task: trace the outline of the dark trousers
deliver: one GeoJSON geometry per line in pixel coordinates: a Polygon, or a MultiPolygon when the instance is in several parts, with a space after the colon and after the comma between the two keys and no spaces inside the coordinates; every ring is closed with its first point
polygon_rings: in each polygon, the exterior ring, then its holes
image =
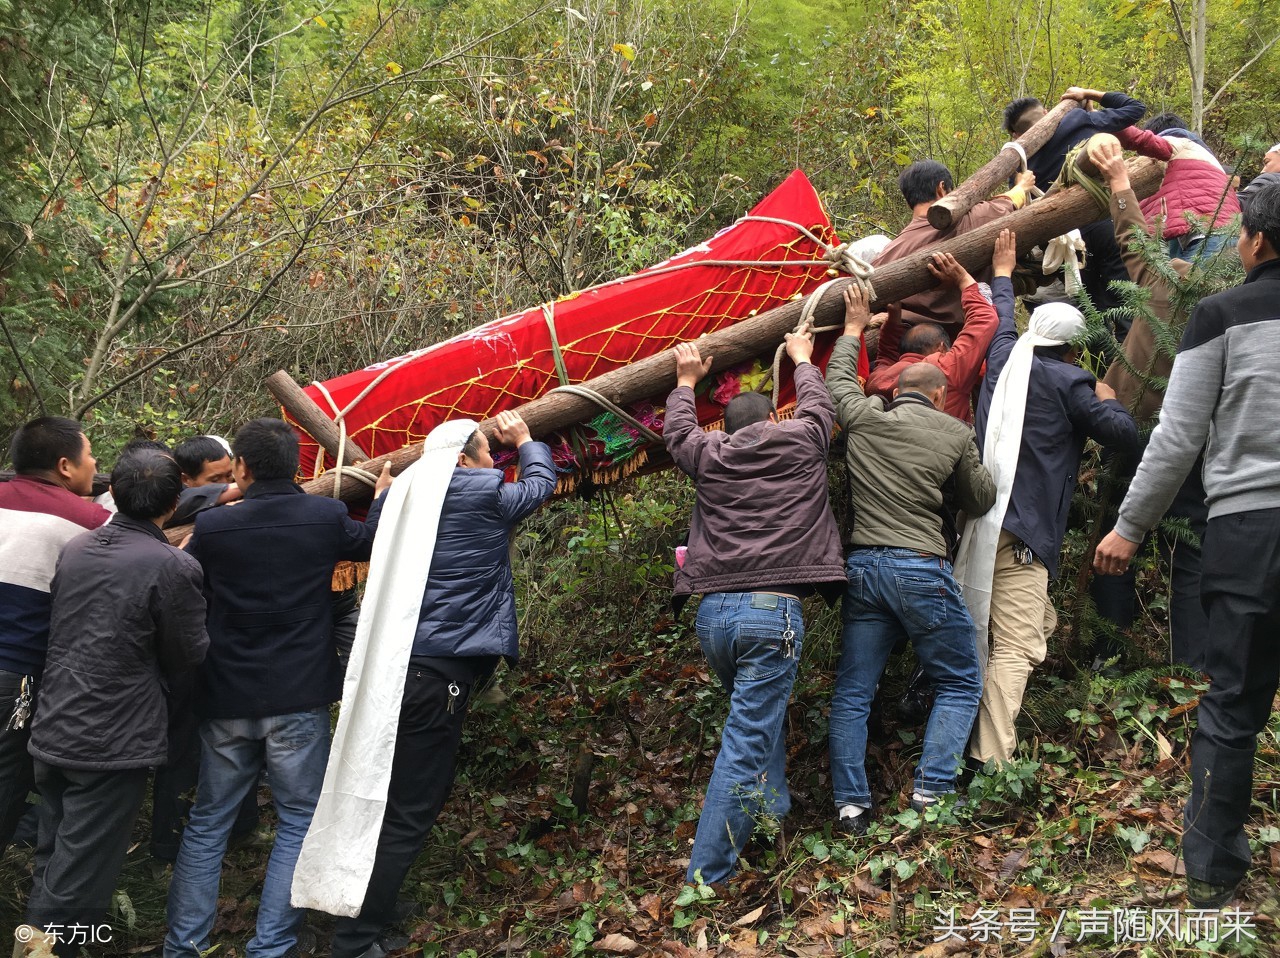
{"type": "MultiPolygon", "coordinates": [[[[1169,611],[1172,661],[1203,669],[1203,650],[1208,640],[1208,622],[1202,606],[1200,593],[1201,551],[1208,515],[1202,478],[1203,461],[1200,457],[1184,482],[1167,514],[1169,518],[1185,519],[1201,546],[1159,531],[1159,547],[1170,568],[1170,593],[1169,611]]],[[[1130,631],[1136,616],[1136,574],[1133,564],[1120,576],[1094,576],[1090,583],[1090,594],[1099,615],[1122,631],[1130,631]]],[[[1097,651],[1106,659],[1120,652],[1120,646],[1104,643],[1097,651]]],[[[1114,527],[1116,515],[1114,510],[1101,518],[1104,534],[1114,527]]]]}
{"type": "MultiPolygon", "coordinates": [[[[1098,311],[1105,311],[1123,305],[1121,298],[1109,286],[1114,281],[1129,281],[1130,277],[1124,264],[1122,253],[1115,239],[1113,221],[1108,218],[1081,228],[1081,234],[1086,246],[1086,265],[1081,271],[1081,279],[1090,300],[1098,311]]],[[[1112,331],[1117,341],[1122,343],[1129,330],[1132,321],[1126,317],[1115,318],[1115,327],[1112,331]]]]}
{"type": "Polygon", "coordinates": [[[32,760],[27,750],[30,722],[23,729],[9,730],[7,726],[21,689],[22,675],[0,670],[0,856],[12,841],[19,822],[28,809],[26,799],[34,784],[32,760]]]}
{"type": "MultiPolygon", "coordinates": [[[[182,835],[194,798],[198,781],[201,756],[200,722],[189,705],[185,706],[174,703],[171,707],[168,736],[169,746],[169,762],[155,771],[152,793],[153,804],[151,830],[150,853],[153,858],[165,862],[176,862],[182,835]]],[[[259,825],[259,814],[256,787],[251,789],[242,802],[231,835],[232,842],[253,833],[259,825]]]]}
{"type": "Polygon", "coordinates": [[[372,874],[359,917],[336,919],[332,947],[332,958],[352,958],[365,952],[393,920],[398,893],[415,859],[419,855],[452,786],[464,717],[472,689],[471,683],[455,680],[459,693],[448,708],[450,679],[432,670],[410,666],[403,696],[385,814],[378,842],[372,874]]]}
{"type": "Polygon", "coordinates": [[[1205,645],[1205,665],[1211,683],[1201,699],[1191,752],[1192,791],[1184,812],[1183,853],[1188,877],[1218,885],[1234,884],[1244,877],[1252,856],[1243,826],[1250,811],[1256,738],[1267,722],[1280,678],[1280,509],[1270,509],[1210,518],[1205,538],[1201,588],[1212,641],[1205,645]]]}
{"type": "MultiPolygon", "coordinates": [[[[49,807],[48,828],[42,828],[36,854],[33,887],[27,910],[27,923],[38,926],[97,926],[106,917],[132,837],[132,827],[145,797],[148,769],[87,771],[58,768],[36,760],[35,777],[43,802],[49,807]]],[[[78,955],[80,943],[62,940],[56,950],[59,955],[78,955]]]]}

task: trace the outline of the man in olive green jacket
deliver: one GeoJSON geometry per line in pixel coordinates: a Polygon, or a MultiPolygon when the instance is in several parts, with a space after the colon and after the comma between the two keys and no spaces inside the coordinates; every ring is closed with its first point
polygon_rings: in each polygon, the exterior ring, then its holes
{"type": "Polygon", "coordinates": [[[841,657],[831,711],[831,759],[838,828],[854,835],[866,833],[873,805],[865,768],[867,722],[872,698],[891,651],[902,636],[909,638],[925,671],[936,687],[935,703],[926,728],[922,755],[915,773],[912,807],[921,811],[955,789],[955,780],[982,692],[973,623],[952,573],[944,497],[973,517],[989,510],[995,501],[995,484],[980,460],[972,429],[944,412],[947,380],[937,367],[920,362],[903,371],[891,402],[866,396],[856,374],[860,337],[870,317],[866,295],[853,285],[845,291],[846,323],[828,364],[827,381],[846,440],[852,507],[841,657]]]}

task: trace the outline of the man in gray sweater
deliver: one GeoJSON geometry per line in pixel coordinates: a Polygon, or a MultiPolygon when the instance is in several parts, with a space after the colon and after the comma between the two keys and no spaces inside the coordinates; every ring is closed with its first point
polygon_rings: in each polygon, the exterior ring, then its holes
{"type": "Polygon", "coordinates": [[[1093,562],[1097,573],[1118,575],[1127,567],[1143,538],[1169,507],[1206,440],[1204,474],[1209,516],[1203,547],[1201,597],[1210,625],[1204,663],[1211,685],[1201,700],[1192,749],[1192,791],[1186,807],[1183,846],[1190,904],[1203,908],[1220,908],[1234,897],[1251,859],[1243,824],[1249,812],[1256,736],[1266,724],[1280,677],[1280,449],[1275,440],[1275,421],[1280,412],[1280,369],[1274,359],[1280,348],[1280,186],[1268,186],[1245,200],[1238,250],[1248,275],[1243,285],[1200,301],[1189,321],[1171,372],[1160,419],[1119,513],[1115,529],[1100,543],[1093,562]]]}

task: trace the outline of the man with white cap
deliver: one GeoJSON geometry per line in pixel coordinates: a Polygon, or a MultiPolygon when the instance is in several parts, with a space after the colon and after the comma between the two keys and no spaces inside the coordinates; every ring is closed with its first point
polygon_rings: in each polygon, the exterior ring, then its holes
{"type": "Polygon", "coordinates": [[[1134,420],[1112,390],[1076,364],[1076,343],[1085,333],[1085,319],[1078,309],[1066,303],[1047,303],[1034,310],[1026,333],[1018,337],[1012,311],[1002,307],[1000,326],[990,348],[976,416],[977,439],[996,486],[996,506],[968,525],[957,556],[956,571],[977,630],[978,654],[985,673],[982,698],[970,745],[970,757],[980,762],[1011,760],[1017,742],[1015,724],[1029,675],[1044,658],[1057,619],[1046,589],[1055,574],[1083,447],[1090,437],[1121,452],[1137,451],[1138,435],[1134,420]]]}
{"type": "Polygon", "coordinates": [[[1264,157],[1264,161],[1261,172],[1264,173],[1280,173],[1280,143],[1277,143],[1268,150],[1264,157]]]}

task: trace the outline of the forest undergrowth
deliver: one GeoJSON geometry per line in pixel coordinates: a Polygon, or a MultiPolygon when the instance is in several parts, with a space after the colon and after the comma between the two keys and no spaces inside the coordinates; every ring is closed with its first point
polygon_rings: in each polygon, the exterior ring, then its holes
{"type": "MultiPolygon", "coordinates": [[[[683,883],[701,798],[714,760],[728,699],[701,657],[688,608],[677,620],[667,606],[670,559],[691,505],[687,483],[668,475],[646,477],[610,498],[556,503],[525,525],[513,545],[521,603],[524,658],[474,709],[468,721],[454,793],[402,892],[417,909],[404,926],[412,956],[715,955],[1109,955],[1276,954],[1280,905],[1280,720],[1260,737],[1250,835],[1255,858],[1239,915],[1187,912],[1179,844],[1188,779],[1188,746],[1202,679],[1180,667],[1161,665],[1166,641],[1162,579],[1150,556],[1139,574],[1142,614],[1127,656],[1113,678],[1091,673],[1087,651],[1070,647],[1072,606],[1059,595],[1060,627],[1027,695],[1020,760],[971,782],[968,808],[912,812],[907,800],[924,727],[902,720],[898,707],[914,662],[909,652],[894,658],[883,682],[869,755],[880,819],[864,839],[833,834],[827,719],[838,650],[839,613],[810,598],[802,665],[786,724],[793,809],[784,822],[763,822],[748,847],[739,877],[723,888],[683,883]]],[[[147,810],[143,811],[116,900],[115,942],[95,953],[107,957],[160,952],[167,882],[147,857],[147,810]]],[[[245,955],[266,862],[264,847],[229,852],[214,939],[223,958],[245,955]]],[[[17,849],[0,862],[0,919],[11,925],[29,888],[30,851],[17,849]]],[[[308,921],[325,956],[331,918],[312,914],[308,921]]],[[[1073,531],[1062,580],[1072,582],[1071,558],[1084,550],[1073,531]]],[[[273,817],[263,788],[264,824],[273,817]]]]}

